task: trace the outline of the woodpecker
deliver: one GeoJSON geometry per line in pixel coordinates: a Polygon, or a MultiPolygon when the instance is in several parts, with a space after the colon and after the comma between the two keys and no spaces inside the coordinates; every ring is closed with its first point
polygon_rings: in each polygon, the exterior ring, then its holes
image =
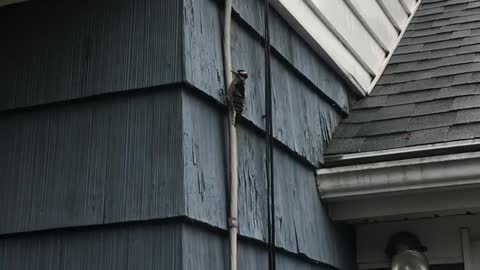
{"type": "Polygon", "coordinates": [[[230,85],[228,90],[229,98],[229,106],[235,111],[236,115],[233,124],[235,125],[243,111],[245,103],[245,82],[248,77],[248,73],[244,70],[238,70],[236,71],[232,71],[234,77],[230,85]]]}

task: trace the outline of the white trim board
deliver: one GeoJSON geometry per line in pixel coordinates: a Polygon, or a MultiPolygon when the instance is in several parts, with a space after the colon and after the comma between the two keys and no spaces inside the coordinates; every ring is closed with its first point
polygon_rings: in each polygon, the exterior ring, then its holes
{"type": "Polygon", "coordinates": [[[472,265],[473,261],[472,248],[471,229],[466,227],[460,229],[461,241],[463,257],[464,264],[465,270],[474,270],[472,265]]]}
{"type": "Polygon", "coordinates": [[[346,222],[354,224],[374,222],[395,221],[406,219],[431,218],[438,216],[444,216],[469,213],[476,213],[480,212],[480,186],[475,188],[466,189],[454,191],[421,192],[405,195],[397,195],[381,197],[375,197],[358,200],[354,200],[331,202],[327,205],[330,216],[333,220],[346,222]]]}
{"type": "Polygon", "coordinates": [[[383,72],[389,60],[400,41],[422,0],[363,0],[338,0],[334,1],[312,0],[272,0],[272,4],[294,29],[331,65],[344,76],[356,92],[362,95],[371,91],[383,72]]]}

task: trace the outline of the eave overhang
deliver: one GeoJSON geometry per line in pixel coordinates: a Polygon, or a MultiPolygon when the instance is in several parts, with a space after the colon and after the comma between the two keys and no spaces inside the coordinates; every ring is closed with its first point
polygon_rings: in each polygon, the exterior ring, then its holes
{"type": "Polygon", "coordinates": [[[468,212],[477,212],[480,206],[480,152],[465,153],[445,155],[347,166],[321,169],[317,171],[318,186],[322,199],[328,203],[330,214],[333,219],[354,222],[382,220],[393,220],[406,218],[456,214],[468,212]]]}

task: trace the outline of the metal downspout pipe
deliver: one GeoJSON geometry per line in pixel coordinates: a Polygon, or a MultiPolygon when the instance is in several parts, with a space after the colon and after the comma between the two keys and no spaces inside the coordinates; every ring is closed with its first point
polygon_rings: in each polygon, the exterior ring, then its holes
{"type": "MultiPolygon", "coordinates": [[[[228,106],[229,146],[229,156],[230,174],[229,181],[230,185],[229,196],[230,200],[229,205],[228,232],[229,236],[229,256],[230,270],[237,270],[237,245],[238,223],[238,167],[237,144],[237,132],[234,124],[236,111],[228,106]]],[[[223,49],[225,81],[225,90],[227,92],[232,81],[232,75],[231,38],[232,0],[225,0],[224,25],[224,32],[223,49]]],[[[225,93],[225,97],[228,97],[230,93],[225,93]]]]}

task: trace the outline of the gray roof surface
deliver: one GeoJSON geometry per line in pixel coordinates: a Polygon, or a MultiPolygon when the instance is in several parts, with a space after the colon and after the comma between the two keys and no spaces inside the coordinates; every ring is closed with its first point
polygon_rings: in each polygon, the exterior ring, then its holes
{"type": "Polygon", "coordinates": [[[353,104],[349,117],[343,120],[336,130],[332,142],[328,145],[327,154],[342,154],[391,149],[395,148],[476,138],[480,137],[480,0],[424,0],[419,8],[382,76],[370,96],[362,99],[353,104]]]}

